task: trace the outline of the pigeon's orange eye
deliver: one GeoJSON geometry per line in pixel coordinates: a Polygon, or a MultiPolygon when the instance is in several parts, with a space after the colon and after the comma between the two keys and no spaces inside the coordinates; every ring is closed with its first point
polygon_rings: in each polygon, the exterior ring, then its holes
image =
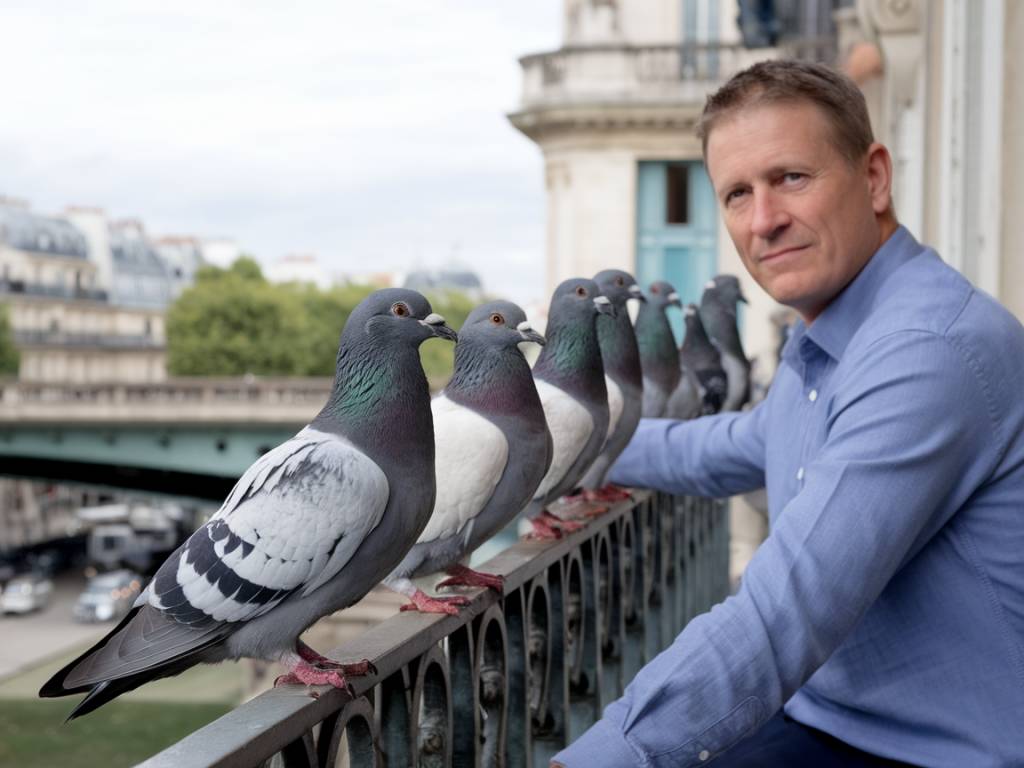
{"type": "Polygon", "coordinates": [[[490,317],[491,323],[495,325],[504,325],[505,321],[504,317],[498,313],[493,313],[490,317]]]}
{"type": "Polygon", "coordinates": [[[653,294],[657,294],[660,292],[658,287],[655,285],[651,285],[650,289],[653,294]]]}
{"type": "Polygon", "coordinates": [[[409,307],[404,302],[396,302],[391,308],[392,314],[399,317],[405,317],[411,314],[409,307]]]}
{"type": "Polygon", "coordinates": [[[616,278],[616,285],[620,286],[624,286],[624,277],[620,276],[616,278]]]}
{"type": "Polygon", "coordinates": [[[587,289],[583,286],[578,286],[575,291],[578,296],[583,297],[587,297],[587,289]]]}

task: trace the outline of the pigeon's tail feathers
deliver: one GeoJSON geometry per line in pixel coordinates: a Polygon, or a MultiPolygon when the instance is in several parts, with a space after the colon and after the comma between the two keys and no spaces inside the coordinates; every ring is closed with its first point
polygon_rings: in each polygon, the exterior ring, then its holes
{"type": "Polygon", "coordinates": [[[198,663],[197,652],[154,669],[128,676],[104,681],[89,688],[88,693],[74,708],[65,720],[65,724],[93,711],[123,694],[154,680],[174,676],[183,672],[198,663]]]}
{"type": "Polygon", "coordinates": [[[73,711],[73,716],[78,716],[99,706],[107,701],[152,679],[176,674],[197,663],[202,652],[225,638],[233,629],[232,624],[212,623],[201,627],[180,623],[152,606],[147,605],[135,608],[105,637],[59,671],[41,687],[40,697],[58,697],[89,691],[89,696],[73,711]]]}

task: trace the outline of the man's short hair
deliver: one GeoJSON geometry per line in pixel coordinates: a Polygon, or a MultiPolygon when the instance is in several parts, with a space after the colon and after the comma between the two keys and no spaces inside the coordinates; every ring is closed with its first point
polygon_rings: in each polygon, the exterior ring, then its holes
{"type": "Polygon", "coordinates": [[[717,91],[708,97],[696,132],[702,143],[702,150],[706,161],[709,135],[719,121],[745,108],[782,103],[809,103],[819,107],[831,126],[834,147],[852,164],[863,158],[874,139],[864,96],[854,82],[844,75],[822,64],[788,60],[771,60],[757,63],[736,74],[717,91]]]}

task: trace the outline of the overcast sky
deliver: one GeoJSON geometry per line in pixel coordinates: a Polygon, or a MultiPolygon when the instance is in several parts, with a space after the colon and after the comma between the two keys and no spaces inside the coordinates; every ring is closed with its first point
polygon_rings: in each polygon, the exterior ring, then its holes
{"type": "Polygon", "coordinates": [[[231,237],[266,264],[288,253],[313,253],[332,271],[361,272],[445,264],[454,255],[479,270],[489,290],[522,301],[541,297],[544,235],[543,163],[538,148],[510,126],[504,114],[516,108],[520,93],[519,55],[559,47],[561,2],[557,0],[389,0],[282,3],[228,2],[0,2],[0,71],[4,72],[0,137],[0,194],[28,199],[36,212],[57,213],[70,204],[103,207],[112,218],[139,217],[151,233],[231,237]]]}

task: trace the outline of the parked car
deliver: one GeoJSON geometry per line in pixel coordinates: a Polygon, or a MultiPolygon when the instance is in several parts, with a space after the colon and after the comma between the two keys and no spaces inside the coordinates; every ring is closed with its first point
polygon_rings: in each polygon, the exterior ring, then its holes
{"type": "Polygon", "coordinates": [[[50,599],[53,589],[53,583],[47,576],[40,574],[23,574],[11,579],[4,588],[0,600],[0,612],[23,614],[44,608],[50,599]]]}
{"type": "Polygon", "coordinates": [[[73,609],[73,615],[76,620],[83,622],[100,622],[116,620],[127,614],[142,589],[141,576],[129,570],[118,570],[93,576],[79,597],[73,609]]]}

